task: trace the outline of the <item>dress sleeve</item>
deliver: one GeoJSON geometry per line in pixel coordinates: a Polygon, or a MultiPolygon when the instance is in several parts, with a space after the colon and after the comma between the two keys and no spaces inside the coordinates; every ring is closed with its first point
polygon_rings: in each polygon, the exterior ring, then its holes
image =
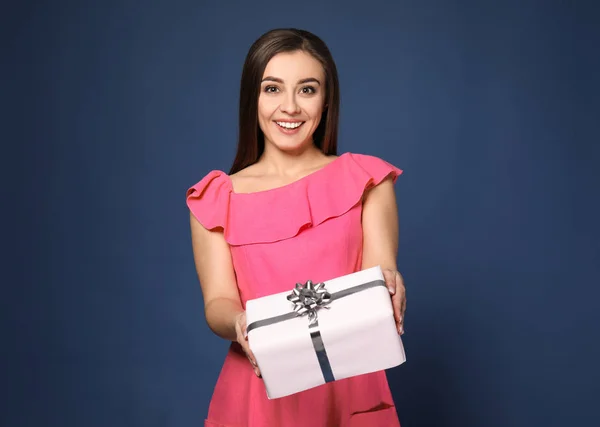
{"type": "Polygon", "coordinates": [[[307,193],[309,197],[309,203],[312,220],[312,225],[317,225],[331,218],[343,215],[362,201],[365,191],[379,184],[389,178],[395,183],[402,170],[391,164],[377,157],[346,152],[332,168],[326,169],[320,179],[313,181],[314,185],[310,185],[307,193]]]}
{"type": "Polygon", "coordinates": [[[189,209],[193,215],[206,229],[210,230],[221,229],[225,230],[227,226],[229,215],[230,196],[232,187],[229,178],[224,172],[218,171],[210,171],[203,179],[187,190],[186,195],[186,202],[189,209]]]}
{"type": "Polygon", "coordinates": [[[390,163],[378,157],[361,154],[351,154],[351,158],[357,169],[361,171],[360,175],[363,179],[364,186],[361,190],[366,190],[379,184],[388,178],[391,178],[395,184],[397,179],[403,172],[402,170],[390,163]]]}

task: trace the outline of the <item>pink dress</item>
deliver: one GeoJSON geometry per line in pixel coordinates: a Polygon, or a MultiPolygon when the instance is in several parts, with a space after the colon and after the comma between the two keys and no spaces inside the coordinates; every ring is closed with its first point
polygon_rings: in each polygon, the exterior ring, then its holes
{"type": "MultiPolygon", "coordinates": [[[[193,214],[206,229],[221,230],[230,246],[241,300],[244,307],[247,300],[292,289],[297,282],[324,281],[360,270],[362,258],[362,229],[361,224],[362,198],[364,191],[390,177],[395,181],[403,171],[376,157],[346,152],[321,169],[290,184],[270,190],[243,194],[234,192],[228,174],[213,170],[187,192],[187,205],[193,214]]],[[[248,360],[237,343],[233,343],[227,355],[211,401],[204,427],[396,427],[400,425],[384,371],[336,381],[280,399],[268,400],[263,381],[255,375],[248,360]]]]}

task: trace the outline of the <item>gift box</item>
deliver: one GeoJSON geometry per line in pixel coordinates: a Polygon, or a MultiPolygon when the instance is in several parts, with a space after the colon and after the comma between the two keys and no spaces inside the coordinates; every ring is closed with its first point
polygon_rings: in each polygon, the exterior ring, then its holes
{"type": "Polygon", "coordinates": [[[406,359],[402,341],[397,332],[390,295],[380,267],[375,267],[319,283],[309,281],[292,286],[289,291],[247,301],[246,308],[248,338],[250,348],[254,354],[270,399],[283,397],[341,379],[388,369],[404,363],[406,359]]]}

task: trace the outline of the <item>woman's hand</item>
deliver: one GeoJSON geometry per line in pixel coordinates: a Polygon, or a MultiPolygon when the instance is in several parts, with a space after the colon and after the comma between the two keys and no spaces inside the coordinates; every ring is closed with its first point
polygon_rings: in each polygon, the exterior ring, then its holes
{"type": "Polygon", "coordinates": [[[249,347],[248,339],[247,335],[246,312],[244,311],[236,316],[235,325],[236,333],[237,337],[237,341],[241,346],[246,355],[253,367],[255,373],[259,378],[261,374],[255,358],[252,352],[249,347]]]}
{"type": "Polygon", "coordinates": [[[394,317],[396,321],[396,324],[399,335],[404,335],[404,330],[403,326],[404,322],[404,315],[406,308],[406,294],[403,279],[400,273],[397,270],[383,269],[383,273],[387,287],[391,295],[394,313],[394,317]]]}

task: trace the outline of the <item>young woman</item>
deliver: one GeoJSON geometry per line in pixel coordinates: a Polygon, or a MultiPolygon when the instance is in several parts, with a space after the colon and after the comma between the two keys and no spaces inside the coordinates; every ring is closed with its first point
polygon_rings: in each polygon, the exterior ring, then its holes
{"type": "Polygon", "coordinates": [[[348,153],[336,156],[339,106],[339,90],[336,66],[326,45],[312,33],[294,29],[281,29],[267,32],[253,44],[247,56],[242,73],[239,118],[239,142],[236,156],[229,174],[219,171],[210,172],[187,192],[195,263],[204,298],[206,318],[211,331],[232,343],[215,388],[205,426],[236,427],[293,427],[400,426],[384,371],[336,381],[280,399],[268,400],[260,372],[247,343],[245,305],[247,300],[290,290],[298,282],[327,280],[378,265],[382,266],[393,304],[398,331],[402,335],[405,304],[405,287],[396,266],[398,239],[397,208],[393,186],[401,170],[377,157],[348,153]]]}

